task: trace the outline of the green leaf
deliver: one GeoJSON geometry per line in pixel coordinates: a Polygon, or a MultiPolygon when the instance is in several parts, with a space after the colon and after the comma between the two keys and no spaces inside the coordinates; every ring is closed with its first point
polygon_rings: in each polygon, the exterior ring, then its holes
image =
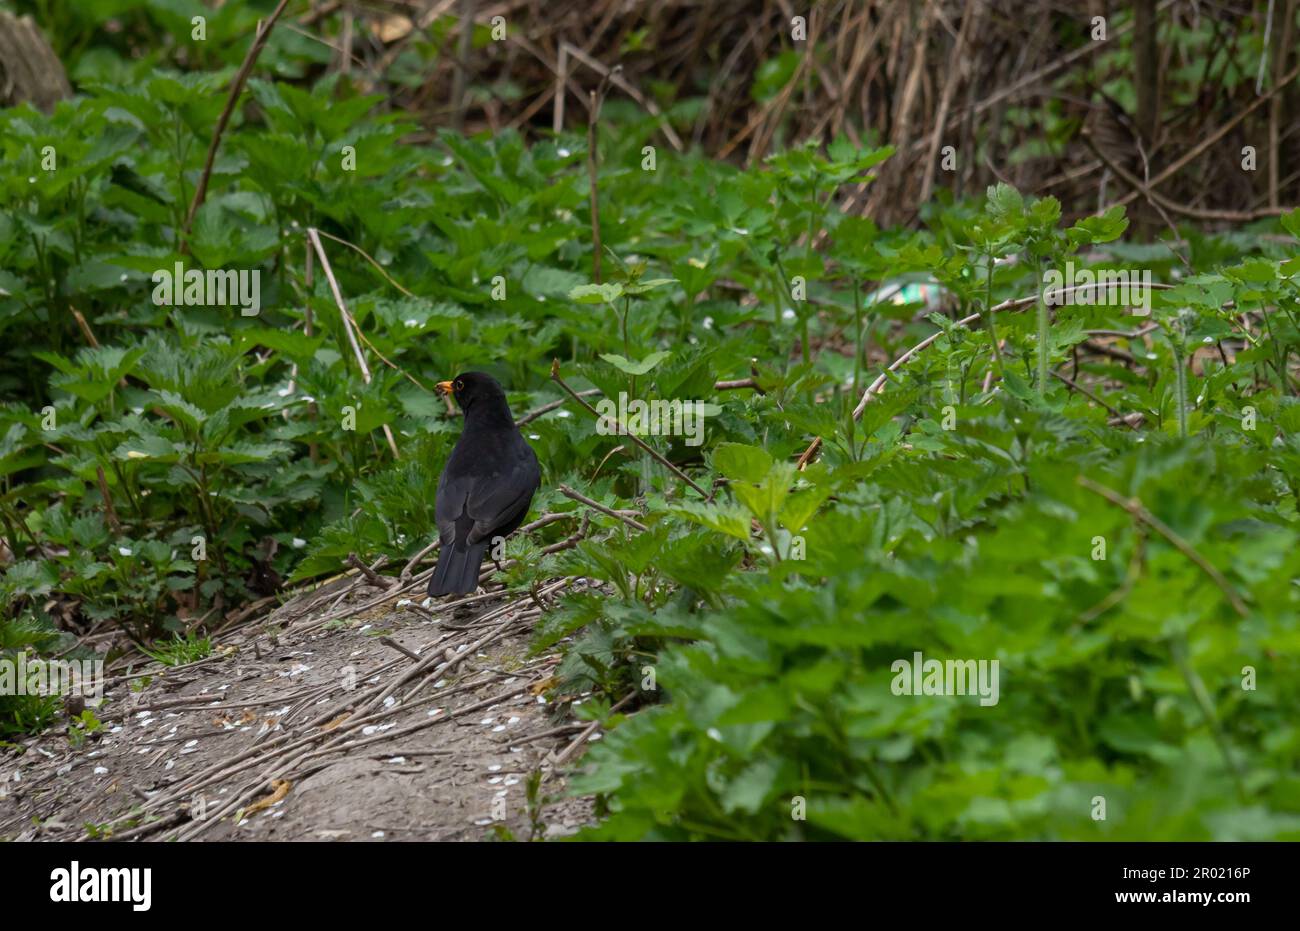
{"type": "Polygon", "coordinates": [[[1029,401],[1037,397],[1036,393],[1029,383],[1011,367],[1005,367],[1003,373],[1003,384],[1011,395],[1023,401],[1029,401]]]}
{"type": "Polygon", "coordinates": [[[729,814],[739,813],[752,814],[756,813],[774,788],[781,766],[777,760],[770,758],[763,758],[754,761],[742,770],[730,783],[722,795],[723,810],[729,814]]]}
{"type": "Polygon", "coordinates": [[[70,269],[67,274],[66,285],[73,292],[84,292],[104,290],[116,287],[122,287],[126,276],[122,268],[102,261],[87,260],[70,269]]]}
{"type": "Polygon", "coordinates": [[[1068,232],[1071,240],[1076,246],[1085,244],[1109,242],[1118,238],[1128,227],[1128,221],[1125,215],[1125,208],[1119,204],[1108,209],[1104,214],[1086,217],[1078,221],[1068,232]]]}
{"type": "Polygon", "coordinates": [[[669,351],[657,351],[648,355],[641,362],[632,362],[620,355],[614,354],[603,354],[599,357],[608,362],[626,374],[638,376],[645,375],[671,355],[669,351]]]}
{"type": "Polygon", "coordinates": [[[569,292],[570,299],[582,304],[614,303],[624,292],[623,286],[618,283],[606,283],[604,284],[585,284],[572,288],[569,292]]]}
{"type": "Polygon", "coordinates": [[[1297,239],[1300,239],[1300,207],[1298,207],[1280,216],[1279,220],[1284,229],[1297,239]]]}
{"type": "Polygon", "coordinates": [[[694,501],[685,501],[671,509],[671,513],[678,515],[700,525],[743,541],[749,540],[751,533],[750,517],[744,510],[727,503],[720,502],[706,503],[694,501]]]}
{"type": "Polygon", "coordinates": [[[777,518],[789,493],[790,482],[793,478],[794,466],[790,463],[779,463],[762,483],[756,485],[742,481],[735,482],[730,486],[735,496],[756,518],[765,523],[777,518]]]}
{"type": "Polygon", "coordinates": [[[154,392],[158,399],[158,407],[168,413],[179,423],[192,432],[197,431],[206,418],[206,413],[196,406],[191,404],[171,391],[165,391],[154,392]]]}
{"type": "Polygon", "coordinates": [[[1023,212],[1023,198],[1017,189],[1007,184],[1001,182],[989,187],[987,191],[988,208],[991,215],[998,219],[1019,218],[1023,212]]]}
{"type": "Polygon", "coordinates": [[[766,451],[758,447],[728,442],[719,444],[712,453],[712,463],[715,470],[730,479],[755,483],[762,482],[772,469],[773,459],[766,451]]]}
{"type": "Polygon", "coordinates": [[[628,284],[623,286],[624,293],[634,295],[643,294],[661,287],[677,283],[677,280],[673,278],[661,278],[655,279],[640,280],[634,283],[628,284]]]}
{"type": "Polygon", "coordinates": [[[805,526],[824,501],[829,497],[830,490],[827,486],[803,490],[790,496],[781,509],[780,522],[787,529],[793,533],[799,533],[805,526]]]}

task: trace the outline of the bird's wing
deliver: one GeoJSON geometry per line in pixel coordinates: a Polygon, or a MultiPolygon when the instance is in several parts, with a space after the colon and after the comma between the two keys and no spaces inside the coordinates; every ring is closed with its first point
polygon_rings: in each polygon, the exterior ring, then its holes
{"type": "Polygon", "coordinates": [[[469,493],[466,512],[475,521],[467,542],[475,543],[487,538],[501,527],[509,523],[528,507],[539,482],[539,472],[535,457],[529,448],[526,453],[517,458],[508,469],[489,479],[479,479],[469,493]]]}
{"type": "Polygon", "coordinates": [[[455,530],[458,521],[466,516],[467,505],[474,485],[474,478],[468,474],[449,479],[448,470],[444,469],[438,485],[435,507],[435,521],[439,530],[440,540],[444,546],[450,544],[455,538],[455,530]]]}

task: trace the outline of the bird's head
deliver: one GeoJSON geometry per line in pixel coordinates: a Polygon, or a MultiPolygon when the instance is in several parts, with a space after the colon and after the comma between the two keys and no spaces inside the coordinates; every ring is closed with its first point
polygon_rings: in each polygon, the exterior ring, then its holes
{"type": "Polygon", "coordinates": [[[509,410],[503,388],[492,376],[481,372],[468,372],[458,375],[452,380],[439,382],[436,386],[442,392],[452,394],[461,410],[468,417],[472,409],[498,412],[503,411],[509,417],[509,410]]]}

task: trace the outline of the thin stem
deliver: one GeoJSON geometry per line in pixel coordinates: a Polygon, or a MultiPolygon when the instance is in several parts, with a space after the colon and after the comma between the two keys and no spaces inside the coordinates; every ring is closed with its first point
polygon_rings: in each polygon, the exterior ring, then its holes
{"type": "Polygon", "coordinates": [[[1202,680],[1191,665],[1187,652],[1186,635],[1181,633],[1171,639],[1171,651],[1173,658],[1181,673],[1190,693],[1202,714],[1235,785],[1239,799],[1244,803],[1247,797],[1242,775],[1231,753],[1218,721],[1212,700],[1202,680]]]}
{"type": "Polygon", "coordinates": [[[1040,398],[1045,398],[1047,391],[1047,387],[1049,367],[1049,334],[1050,316],[1047,303],[1040,290],[1037,313],[1038,366],[1037,371],[1037,388],[1040,398]]]}
{"type": "Polygon", "coordinates": [[[1237,614],[1244,618],[1248,616],[1248,611],[1242,598],[1219,570],[1184,539],[1143,506],[1139,498],[1125,498],[1112,489],[1095,482],[1082,474],[1075,479],[1082,486],[1129,512],[1133,517],[1155,530],[1206,574],[1222,591],[1237,614]]]}
{"type": "Polygon", "coordinates": [[[1261,301],[1260,310],[1270,341],[1273,345],[1274,362],[1279,378],[1279,385],[1284,395],[1287,390],[1287,375],[1284,358],[1281,349],[1281,344],[1274,334],[1271,324],[1270,316],[1261,301]]]}
{"type": "MultiPolygon", "coordinates": [[[[621,422],[616,425],[621,429],[620,435],[625,435],[633,442],[670,470],[675,475],[700,494],[706,501],[712,499],[710,495],[679,468],[630,431],[621,422]]],[[[555,359],[552,364],[551,378],[586,410],[599,420],[603,416],[589,404],[560,377],[559,370],[559,360],[555,359]]]]}
{"type": "Polygon", "coordinates": [[[1188,417],[1186,373],[1186,365],[1182,346],[1177,346],[1174,351],[1175,367],[1175,386],[1179,434],[1180,438],[1185,440],[1188,435],[1188,417]]]}
{"type": "Polygon", "coordinates": [[[861,305],[858,280],[854,275],[853,284],[853,304],[855,328],[855,345],[853,380],[853,393],[855,397],[858,391],[861,373],[862,349],[861,305]]]}
{"type": "Polygon", "coordinates": [[[985,307],[987,312],[990,336],[992,343],[992,351],[995,361],[995,365],[1000,378],[1003,373],[1003,363],[996,328],[996,314],[992,301],[992,289],[994,265],[994,257],[991,251],[987,254],[986,267],[986,298],[985,307]]]}

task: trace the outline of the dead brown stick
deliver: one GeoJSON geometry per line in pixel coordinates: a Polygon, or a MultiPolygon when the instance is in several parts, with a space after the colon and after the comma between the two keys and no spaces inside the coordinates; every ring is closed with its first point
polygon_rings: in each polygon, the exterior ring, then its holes
{"type": "Polygon", "coordinates": [[[404,582],[409,580],[414,569],[429,553],[440,546],[441,542],[440,538],[436,538],[413,556],[399,574],[399,578],[404,582]]]}
{"type": "Polygon", "coordinates": [[[367,252],[352,242],[319,229],[315,229],[317,234],[349,248],[361,255],[374,267],[387,282],[407,297],[417,298],[417,296],[405,288],[388,274],[381,264],[377,261],[367,252]]]}
{"type": "Polygon", "coordinates": [[[546,547],[540,551],[539,555],[544,556],[557,552],[573,548],[586,537],[590,523],[590,512],[583,512],[583,517],[578,529],[570,537],[546,547]]]}
{"type": "MultiPolygon", "coordinates": [[[[634,434],[630,433],[621,423],[617,425],[622,427],[622,433],[657,461],[666,467],[679,478],[699,493],[706,501],[712,497],[680,469],[634,434]]],[[[560,369],[559,359],[554,359],[551,370],[551,378],[583,407],[599,420],[603,417],[576,392],[564,382],[559,373],[560,369]]]]}
{"type": "Polygon", "coordinates": [[[1105,164],[1115,174],[1135,192],[1140,194],[1162,213],[1166,209],[1179,215],[1201,220],[1243,223],[1287,213],[1290,209],[1279,207],[1267,207],[1246,211],[1194,208],[1179,203],[1155,191],[1105,154],[1086,132],[1083,137],[1086,144],[1105,164]]]}
{"type": "Polygon", "coordinates": [[[590,221],[592,237],[593,259],[593,281],[597,284],[602,283],[602,268],[601,243],[599,219],[598,174],[597,168],[598,154],[597,148],[598,140],[598,118],[600,106],[600,97],[594,90],[590,96],[590,111],[588,131],[588,152],[587,163],[589,178],[590,221]]]}
{"type": "Polygon", "coordinates": [[[751,389],[756,390],[761,394],[765,393],[754,378],[744,378],[733,380],[724,380],[715,382],[714,389],[718,391],[728,390],[751,389]]]}
{"type": "Polygon", "coordinates": [[[111,840],[120,842],[135,839],[154,832],[172,827],[187,819],[188,815],[184,812],[175,812],[170,815],[148,823],[137,826],[122,832],[111,832],[108,836],[111,840]]]}
{"type": "Polygon", "coordinates": [[[1241,597],[1224,576],[1183,538],[1157,517],[1145,508],[1141,500],[1135,497],[1125,498],[1117,492],[1082,475],[1076,477],[1077,483],[1125,510],[1138,520],[1155,530],[1206,574],[1224,593],[1234,610],[1242,617],[1248,616],[1248,610],[1241,597]]]}
{"type": "MultiPolygon", "coordinates": [[[[936,158],[945,128],[952,98],[962,71],[958,68],[952,68],[942,92],[937,115],[934,122],[935,128],[931,134],[929,147],[924,167],[924,177],[920,198],[921,203],[928,201],[932,191],[936,158]]],[[[962,15],[962,22],[953,49],[951,61],[962,61],[968,37],[982,10],[982,5],[972,0],[968,0],[962,15]]]]}
{"type": "Polygon", "coordinates": [[[114,533],[118,535],[122,534],[122,528],[115,509],[107,482],[105,473],[102,466],[97,465],[96,470],[98,487],[102,496],[107,522],[114,533]]]}
{"type": "Polygon", "coordinates": [[[1067,376],[1058,371],[1053,371],[1052,374],[1073,390],[1077,391],[1104,408],[1131,428],[1137,432],[1138,427],[1127,419],[1121,412],[1067,376]]]}
{"type": "MultiPolygon", "coordinates": [[[[1270,102],[1269,113],[1269,140],[1268,205],[1274,207],[1279,206],[1280,176],[1279,152],[1281,140],[1280,127],[1284,102],[1282,95],[1275,95],[1270,102]]],[[[1292,45],[1292,33],[1296,19],[1297,0],[1287,0],[1281,15],[1281,27],[1277,34],[1277,40],[1272,50],[1274,77],[1279,76],[1285,66],[1292,45]]],[[[1294,122],[1293,114],[1290,122],[1294,122]]]]}
{"type": "MultiPolygon", "coordinates": [[[[332,293],[341,315],[345,331],[365,382],[368,386],[372,380],[372,376],[354,332],[355,323],[343,298],[327,256],[322,247],[317,231],[313,228],[308,228],[307,236],[320,261],[332,293]]],[[[401,458],[389,424],[383,424],[382,428],[395,459],[401,458]]]]}
{"type": "MultiPolygon", "coordinates": [[[[1300,66],[1296,66],[1286,75],[1266,94],[1259,97],[1212,133],[1207,136],[1153,178],[1146,186],[1153,190],[1166,180],[1179,172],[1222,138],[1249,115],[1272,98],[1300,74],[1300,66]]],[[[1126,205],[1137,199],[1143,192],[1134,190],[1116,202],[1115,205],[1126,205]]]]}
{"type": "Polygon", "coordinates": [[[378,642],[401,653],[413,661],[418,662],[423,658],[420,655],[387,636],[382,636],[378,638],[378,642]]]}
{"type": "MultiPolygon", "coordinates": [[[[362,562],[356,553],[348,553],[347,563],[355,568],[371,583],[384,590],[390,589],[396,581],[382,576],[371,567],[362,562]]],[[[385,561],[387,557],[381,557],[380,561],[376,562],[376,568],[385,561]]]]}
{"type": "Polygon", "coordinates": [[[634,519],[597,502],[564,484],[560,484],[557,489],[566,496],[586,506],[618,520],[640,532],[646,532],[650,528],[634,519]]]}
{"type": "Polygon", "coordinates": [[[521,739],[509,741],[511,746],[522,746],[539,740],[556,737],[586,729],[589,725],[584,722],[580,722],[556,727],[521,739]]]}
{"type": "MultiPolygon", "coordinates": [[[[436,394],[432,389],[425,385],[400,366],[390,360],[374,345],[356,323],[355,319],[351,319],[352,324],[360,340],[387,366],[395,371],[414,385],[427,393],[436,394]]],[[[449,397],[444,396],[450,414],[454,412],[449,397]]],[[[315,231],[320,234],[320,230],[315,231]]]]}
{"type": "MultiPolygon", "coordinates": [[[[601,725],[601,721],[593,721],[562,751],[553,758],[553,766],[558,767],[564,765],[576,751],[601,725]]],[[[627,705],[638,693],[634,690],[626,695],[610,708],[611,715],[617,712],[627,705]]]]}
{"type": "Polygon", "coordinates": [[[559,51],[557,65],[555,70],[556,80],[554,91],[553,132],[558,135],[563,129],[565,106],[565,88],[568,72],[568,60],[567,43],[562,42],[559,51]]]}
{"type": "MultiPolygon", "coordinates": [[[[931,345],[944,335],[944,331],[938,330],[900,355],[885,371],[868,386],[852,413],[853,419],[858,421],[872,397],[882,392],[891,372],[895,372],[920,352],[931,345]]],[[[1010,299],[992,307],[992,313],[1009,310],[1018,312],[1036,304],[1041,298],[1036,294],[1027,297],[1010,299]]],[[[817,436],[796,462],[798,469],[803,470],[816,455],[822,444],[822,438],[817,436]]],[[[1076,285],[1057,289],[1058,299],[1079,291],[1092,291],[1096,285],[1076,285]]],[[[958,326],[969,325],[983,316],[984,311],[977,311],[957,321],[958,326]]],[[[1151,284],[1152,289],[1167,289],[1173,286],[1165,284],[1151,284]]]]}
{"type": "MultiPolygon", "coordinates": [[[[287,6],[290,0],[281,0],[266,22],[259,22],[254,40],[233,80],[225,106],[218,119],[199,180],[183,228],[184,237],[187,239],[198,210],[205,199],[210,178],[222,136],[231,118],[245,83],[264,47],[275,24],[287,6]]],[[[187,243],[182,243],[182,251],[187,251],[187,243]]]]}
{"type": "Polygon", "coordinates": [[[453,128],[458,131],[462,130],[466,113],[466,90],[468,82],[469,60],[472,44],[476,0],[460,0],[460,8],[457,20],[458,38],[458,47],[454,72],[451,104],[453,120],[453,128]]]}
{"type": "Polygon", "coordinates": [[[608,67],[579,48],[564,40],[560,45],[560,63],[557,69],[557,79],[562,83],[557,83],[557,110],[554,128],[557,133],[562,128],[563,114],[563,82],[568,76],[568,58],[571,57],[601,74],[603,78],[624,92],[656,119],[662,132],[677,152],[685,151],[683,142],[653,100],[646,97],[623,76],[621,66],[608,67]]]}
{"type": "MultiPolygon", "coordinates": [[[[740,379],[715,381],[714,390],[718,391],[752,389],[763,395],[764,391],[753,377],[740,379]]],[[[567,403],[567,399],[560,399],[541,406],[529,412],[515,422],[517,426],[522,426],[549,412],[562,407],[567,403]]],[[[582,398],[598,395],[602,393],[600,389],[587,389],[577,393],[582,398]]]]}
{"type": "Polygon", "coordinates": [[[590,92],[587,164],[589,180],[590,220],[592,233],[593,255],[593,281],[597,284],[602,283],[602,246],[600,232],[599,211],[598,158],[598,134],[599,116],[610,79],[610,74],[606,73],[597,90],[590,92]]]}
{"type": "MultiPolygon", "coordinates": [[[[100,344],[89,323],[84,316],[75,306],[69,305],[70,310],[83,336],[91,347],[96,349],[100,348],[100,344]]],[[[129,386],[127,379],[124,375],[118,380],[118,385],[124,388],[129,386]]],[[[0,295],[7,293],[0,289],[0,295]]]]}
{"type": "Polygon", "coordinates": [[[574,515],[570,513],[548,513],[543,515],[536,520],[520,528],[516,533],[521,534],[525,534],[558,521],[567,519],[571,519],[574,515]]]}
{"type": "MultiPolygon", "coordinates": [[[[522,426],[553,410],[560,408],[566,403],[566,399],[561,399],[548,403],[528,413],[516,421],[516,426],[522,426]]],[[[588,389],[578,393],[580,397],[587,397],[603,393],[598,389],[588,389]]]]}
{"type": "Polygon", "coordinates": [[[84,315],[76,307],[70,307],[72,313],[77,324],[88,344],[93,348],[99,349],[100,345],[94,333],[84,315]]]}

